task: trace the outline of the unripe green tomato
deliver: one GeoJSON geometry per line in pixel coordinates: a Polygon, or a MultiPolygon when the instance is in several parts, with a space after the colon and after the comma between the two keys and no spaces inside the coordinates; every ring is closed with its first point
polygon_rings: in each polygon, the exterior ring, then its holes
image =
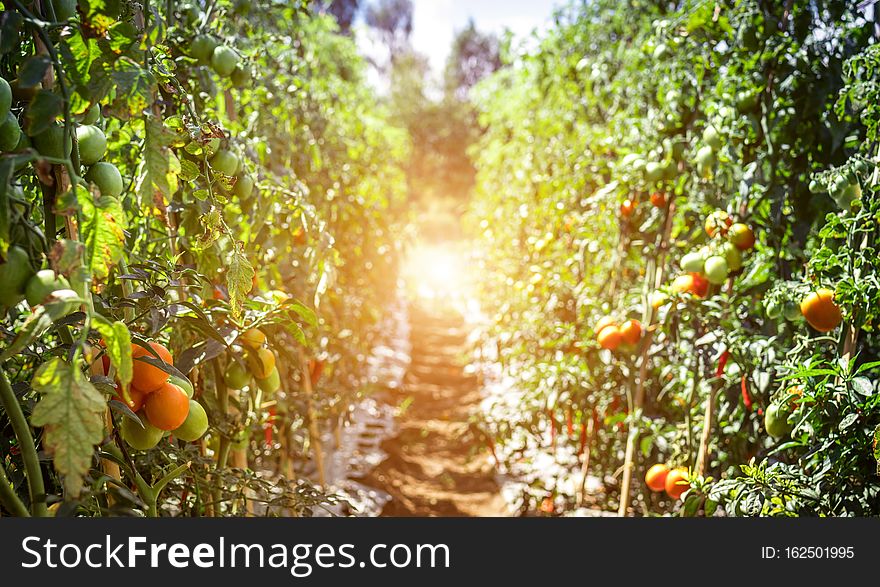
{"type": "Polygon", "coordinates": [[[189,4],[182,8],[181,13],[183,17],[187,24],[192,25],[196,23],[201,16],[201,11],[198,6],[193,4],[189,4]]]}
{"type": "Polygon", "coordinates": [[[738,93],[736,100],[737,109],[742,113],[749,112],[755,109],[758,103],[758,92],[745,90],[738,93]]]}
{"type": "Polygon", "coordinates": [[[853,203],[861,199],[861,188],[859,182],[854,182],[849,184],[834,198],[840,209],[847,210],[852,207],[853,203]]]}
{"type": "Polygon", "coordinates": [[[814,179],[809,182],[809,191],[815,194],[824,192],[825,190],[824,186],[819,182],[814,179]]]}
{"type": "Polygon", "coordinates": [[[666,58],[670,53],[669,48],[665,43],[662,43],[656,47],[653,52],[653,58],[656,60],[662,60],[666,58]]]}
{"type": "Polygon", "coordinates": [[[79,308],[82,299],[79,294],[71,289],[59,289],[51,292],[49,296],[43,300],[42,304],[45,309],[48,316],[54,321],[56,321],[74,312],[79,308]]]}
{"type": "Polygon", "coordinates": [[[27,283],[34,274],[28,254],[23,248],[12,245],[7,251],[6,259],[0,266],[0,305],[10,307],[24,299],[24,291],[27,283]]]}
{"type": "Polygon", "coordinates": [[[730,242],[726,242],[722,247],[721,250],[726,261],[730,272],[739,271],[742,267],[742,253],[736,245],[730,242]]]}
{"type": "Polygon", "coordinates": [[[803,315],[801,311],[799,303],[790,300],[786,301],[783,307],[783,312],[786,320],[794,322],[799,321],[803,319],[803,315]]]}
{"type": "Polygon", "coordinates": [[[277,367],[272,369],[267,378],[261,379],[257,379],[257,383],[260,389],[265,393],[274,393],[281,387],[280,376],[277,367]]]}
{"type": "Polygon", "coordinates": [[[775,438],[781,438],[789,435],[794,427],[787,421],[790,411],[786,406],[774,402],[766,408],[764,422],[766,431],[771,436],[775,438]]]}
{"type": "Polygon", "coordinates": [[[190,56],[198,60],[200,64],[205,65],[210,63],[213,52],[219,43],[217,39],[209,35],[201,34],[194,38],[190,46],[189,52],[190,56]]]}
{"type": "Polygon", "coordinates": [[[704,256],[699,252],[689,252],[681,258],[681,267],[685,272],[694,273],[702,273],[705,260],[704,256]]]}
{"type": "Polygon", "coordinates": [[[70,285],[67,279],[62,275],[57,275],[52,269],[44,269],[36,273],[28,282],[25,291],[25,298],[30,306],[34,307],[42,303],[51,294],[57,290],[70,289],[70,285]]]}
{"type": "Polygon", "coordinates": [[[238,64],[239,58],[238,54],[232,49],[225,45],[221,45],[214,48],[211,58],[211,65],[217,74],[223,77],[230,76],[238,64]]]}
{"type": "Polygon", "coordinates": [[[209,423],[207,415],[200,403],[194,400],[190,399],[189,404],[189,411],[186,419],[182,425],[171,432],[175,438],[188,442],[192,442],[201,438],[208,429],[209,423]]]}
{"type": "Polygon", "coordinates": [[[81,124],[86,125],[94,125],[102,119],[101,110],[99,104],[96,103],[91,105],[87,111],[82,115],[81,124]]]}
{"type": "Polygon", "coordinates": [[[12,113],[7,110],[0,123],[0,151],[6,152],[16,150],[23,134],[16,118],[12,113]]]}
{"type": "Polygon", "coordinates": [[[21,131],[19,141],[14,150],[16,152],[20,152],[31,147],[31,143],[30,139],[26,133],[22,132],[21,131]]]}
{"type": "Polygon", "coordinates": [[[32,137],[32,141],[33,145],[41,155],[58,159],[64,159],[69,157],[72,147],[72,140],[69,136],[65,142],[64,126],[56,123],[43,132],[32,137]]]}
{"type": "Polygon", "coordinates": [[[647,181],[651,182],[655,182],[660,180],[663,176],[664,167],[661,163],[654,161],[650,161],[645,164],[645,177],[647,181]]]}
{"type": "Polygon", "coordinates": [[[124,418],[120,427],[120,433],[122,438],[128,445],[137,450],[149,450],[153,448],[160,442],[164,435],[164,431],[151,425],[146,417],[141,413],[140,418],[143,428],[136,422],[129,418],[124,418]]]}
{"type": "Polygon", "coordinates": [[[107,196],[119,197],[122,193],[124,188],[123,180],[120,173],[114,164],[106,162],[98,162],[93,165],[85,175],[86,180],[96,185],[102,195],[107,196]]]}
{"type": "Polygon", "coordinates": [[[707,145],[712,148],[713,151],[717,151],[722,145],[721,138],[717,130],[714,126],[708,126],[704,131],[702,137],[703,141],[707,145]]]}
{"type": "Polygon", "coordinates": [[[234,193],[241,201],[245,201],[249,199],[253,191],[255,183],[253,179],[250,175],[243,175],[238,178],[234,187],[234,193]]]}
{"type": "Polygon", "coordinates": [[[778,319],[782,314],[782,306],[778,303],[774,301],[769,301],[764,304],[765,308],[765,312],[768,318],[774,320],[778,319]]]}
{"type": "Polygon", "coordinates": [[[194,393],[194,389],[192,383],[186,378],[182,378],[175,375],[169,375],[169,382],[175,385],[184,391],[188,398],[193,398],[194,393]]]}
{"type": "Polygon", "coordinates": [[[220,149],[210,160],[211,166],[214,170],[229,176],[235,176],[240,166],[240,159],[232,152],[225,149],[220,149]]]}
{"type": "Polygon", "coordinates": [[[0,119],[5,119],[10,110],[12,102],[12,93],[11,88],[6,80],[0,77],[0,119]]]}
{"type": "Polygon", "coordinates": [[[95,126],[91,125],[83,125],[76,128],[76,133],[80,157],[80,161],[83,165],[90,166],[95,164],[103,158],[107,148],[107,140],[102,130],[95,126]]]}
{"type": "Polygon", "coordinates": [[[251,381],[251,374],[241,362],[236,360],[231,360],[224,374],[224,381],[227,387],[231,389],[241,389],[249,385],[251,381]]]}
{"type": "Polygon", "coordinates": [[[714,166],[716,159],[715,153],[711,146],[707,145],[703,145],[696,153],[696,160],[697,166],[703,170],[707,170],[714,166]]]}
{"type": "Polygon", "coordinates": [[[831,183],[829,187],[829,192],[832,198],[836,199],[840,197],[849,184],[848,180],[843,176],[837,176],[831,183]]]}
{"type": "Polygon", "coordinates": [[[237,66],[230,76],[230,79],[233,85],[240,89],[247,85],[250,80],[250,73],[248,69],[240,66],[237,66]]]}
{"type": "Polygon", "coordinates": [[[722,283],[727,279],[729,271],[728,265],[726,259],[723,257],[718,255],[714,255],[705,260],[704,271],[707,279],[710,283],[718,285],[722,283]]]}

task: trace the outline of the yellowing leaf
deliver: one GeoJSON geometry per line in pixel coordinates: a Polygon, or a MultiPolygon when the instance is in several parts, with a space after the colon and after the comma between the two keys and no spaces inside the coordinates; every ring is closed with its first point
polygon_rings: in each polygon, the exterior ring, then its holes
{"type": "Polygon", "coordinates": [[[102,197],[95,200],[91,194],[81,186],[77,186],[77,193],[82,219],[81,237],[86,247],[86,266],[98,280],[108,275],[112,266],[120,260],[123,253],[125,220],[125,214],[119,201],[114,198],[102,197]]]}
{"type": "Polygon", "coordinates": [[[237,317],[240,313],[243,300],[251,290],[253,286],[253,278],[255,271],[241,250],[239,245],[231,256],[229,268],[227,272],[227,288],[229,293],[230,305],[232,309],[233,315],[237,317]]]}
{"type": "Polygon", "coordinates": [[[106,404],[105,398],[83,375],[77,367],[59,358],[54,358],[40,366],[33,379],[32,386],[41,396],[31,416],[31,424],[36,427],[43,427],[43,445],[47,452],[52,455],[55,468],[64,478],[65,489],[74,498],[80,494],[84,477],[91,465],[94,448],[103,438],[103,414],[106,404]]]}
{"type": "Polygon", "coordinates": [[[165,126],[162,120],[148,114],[145,118],[145,128],[146,132],[144,148],[144,159],[141,169],[136,189],[143,205],[150,205],[154,203],[160,207],[164,206],[178,187],[178,177],[181,171],[181,164],[170,147],[177,137],[174,132],[165,126]]]}
{"type": "Polygon", "coordinates": [[[122,385],[126,391],[133,377],[133,365],[131,351],[131,337],[127,326],[122,321],[111,322],[101,316],[94,316],[92,324],[101,335],[106,345],[106,352],[116,370],[116,377],[122,385]]]}

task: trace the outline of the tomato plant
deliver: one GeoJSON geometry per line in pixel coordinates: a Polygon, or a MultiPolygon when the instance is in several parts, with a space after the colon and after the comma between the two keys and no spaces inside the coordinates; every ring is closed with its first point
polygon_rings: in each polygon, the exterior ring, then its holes
{"type": "Polygon", "coordinates": [[[878,440],[876,310],[880,296],[877,286],[877,50],[871,12],[843,0],[779,3],[758,1],[665,3],[609,0],[569,6],[532,52],[509,52],[505,67],[481,84],[475,98],[485,130],[475,149],[477,182],[467,221],[481,251],[481,302],[492,322],[486,341],[498,348],[505,372],[521,387],[522,400],[513,411],[501,399],[491,406],[482,424],[509,468],[536,450],[557,463],[553,479],[532,486],[534,504],[550,491],[570,509],[585,503],[584,484],[590,474],[603,481],[594,503],[622,514],[711,515],[721,506],[731,515],[876,515],[878,440]],[[586,432],[562,451],[546,432],[566,413],[586,432]],[[619,319],[637,316],[642,333],[633,352],[621,352],[619,319]],[[791,403],[785,397],[792,384],[802,385],[803,398],[791,403]],[[846,490],[842,470],[851,471],[855,485],[846,490]]]}
{"type": "Polygon", "coordinates": [[[395,268],[399,206],[405,186],[400,168],[407,144],[365,81],[365,64],[351,39],[338,33],[335,22],[301,2],[260,4],[221,1],[186,3],[20,1],[2,2],[0,40],[0,290],[4,345],[0,383],[0,506],[18,515],[76,514],[229,515],[262,507],[273,513],[302,513],[331,498],[296,477],[291,462],[319,459],[320,429],[340,422],[338,416],[365,389],[367,368],[359,358],[370,349],[391,287],[381,273],[395,268]],[[315,356],[327,364],[321,384],[302,385],[315,356]],[[276,471],[270,480],[253,475],[257,468],[276,471]]]}

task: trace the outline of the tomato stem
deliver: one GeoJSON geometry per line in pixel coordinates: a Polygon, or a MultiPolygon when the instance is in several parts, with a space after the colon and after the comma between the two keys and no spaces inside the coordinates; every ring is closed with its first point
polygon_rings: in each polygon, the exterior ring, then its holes
{"type": "Polygon", "coordinates": [[[41,469],[31,430],[5,372],[0,369],[0,401],[3,405],[9,418],[20,447],[26,473],[31,503],[31,510],[33,515],[43,517],[48,516],[44,483],[41,469]]]}

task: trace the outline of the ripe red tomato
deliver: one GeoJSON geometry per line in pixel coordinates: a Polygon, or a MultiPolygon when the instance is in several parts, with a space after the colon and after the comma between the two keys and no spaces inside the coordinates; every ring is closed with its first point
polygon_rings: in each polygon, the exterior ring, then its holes
{"type": "Polygon", "coordinates": [[[650,201],[652,205],[658,208],[662,208],[666,206],[667,202],[666,195],[661,192],[653,192],[650,197],[650,201]]]}

